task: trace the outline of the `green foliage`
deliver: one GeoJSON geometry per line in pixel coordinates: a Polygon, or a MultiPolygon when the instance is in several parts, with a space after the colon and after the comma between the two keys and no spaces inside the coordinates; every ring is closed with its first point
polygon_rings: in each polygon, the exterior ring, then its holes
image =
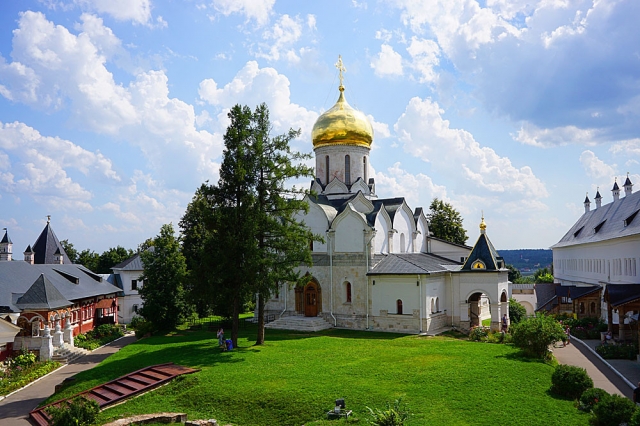
{"type": "Polygon", "coordinates": [[[572,399],[577,399],[588,389],[593,388],[593,380],[590,378],[585,369],[578,367],[567,365],[557,365],[551,379],[552,383],[551,391],[560,396],[572,399]]]}
{"type": "Polygon", "coordinates": [[[594,405],[611,395],[608,392],[600,388],[591,388],[584,391],[580,397],[580,409],[584,410],[590,413],[594,405]]]}
{"type": "Polygon", "coordinates": [[[534,284],[535,282],[535,280],[533,276],[521,276],[513,281],[513,283],[520,284],[534,284]]]}
{"type": "Polygon", "coordinates": [[[513,283],[517,279],[521,277],[521,273],[520,272],[517,268],[510,264],[506,264],[506,268],[508,269],[508,280],[512,282],[513,283]]]}
{"type": "Polygon", "coordinates": [[[100,258],[99,254],[89,249],[85,249],[80,252],[77,259],[77,264],[83,265],[85,267],[95,273],[97,273],[98,269],[98,263],[100,258]]]}
{"type": "Polygon", "coordinates": [[[586,317],[578,319],[574,319],[573,317],[566,314],[560,314],[555,316],[557,320],[561,321],[564,326],[569,326],[571,330],[572,335],[580,339],[600,339],[600,333],[607,331],[607,324],[602,319],[594,317],[586,317]]]}
{"type": "Polygon", "coordinates": [[[603,344],[596,346],[596,352],[604,359],[623,359],[636,360],[638,352],[638,346],[636,342],[629,344],[616,345],[612,344],[603,344]]]}
{"type": "Polygon", "coordinates": [[[410,415],[409,411],[406,406],[401,406],[402,398],[395,400],[393,407],[388,401],[386,404],[386,408],[382,410],[380,409],[371,409],[370,407],[366,407],[372,418],[369,425],[380,426],[403,426],[409,417],[410,415]]]}
{"type": "Polygon", "coordinates": [[[74,337],[74,344],[75,346],[89,350],[94,350],[124,335],[122,328],[116,325],[108,324],[103,324],[84,334],[80,334],[74,337]]]}
{"type": "Polygon", "coordinates": [[[173,225],[166,224],[161,227],[160,233],[154,240],[154,249],[141,252],[140,256],[144,266],[143,276],[144,286],[138,291],[145,303],[140,310],[140,315],[153,324],[158,330],[172,330],[188,316],[191,310],[186,300],[184,289],[184,283],[186,279],[186,266],[185,259],[180,249],[179,241],[174,235],[173,225]]]}
{"type": "Polygon", "coordinates": [[[463,220],[460,214],[451,204],[434,197],[430,205],[430,211],[427,216],[429,223],[429,230],[433,233],[435,237],[458,244],[465,244],[468,238],[466,231],[462,224],[463,220]]]}
{"type": "Polygon", "coordinates": [[[592,410],[593,416],[590,420],[590,424],[593,426],[616,426],[630,422],[636,410],[635,404],[629,399],[616,394],[613,394],[605,398],[604,398],[594,405],[592,410]]]}
{"type": "Polygon", "coordinates": [[[534,273],[534,279],[535,283],[552,283],[554,282],[554,278],[552,274],[552,272],[549,268],[545,267],[537,270],[534,273]]]}
{"type": "Polygon", "coordinates": [[[636,409],[629,422],[628,421],[628,426],[640,426],[640,409],[637,409],[636,407],[636,409]]]}
{"type": "Polygon", "coordinates": [[[512,334],[508,333],[504,333],[500,331],[492,331],[488,334],[487,339],[487,343],[498,343],[500,344],[505,343],[503,344],[511,343],[513,342],[513,338],[512,334]]]}
{"type": "Polygon", "coordinates": [[[47,409],[47,413],[51,416],[51,426],[89,426],[94,424],[99,411],[99,405],[95,400],[82,397],[78,397],[70,401],[65,407],[64,403],[59,406],[52,406],[47,409]]]}
{"type": "Polygon", "coordinates": [[[486,342],[489,332],[489,328],[481,326],[476,326],[478,327],[473,327],[470,331],[469,336],[469,340],[479,342],[486,342]]]}
{"type": "Polygon", "coordinates": [[[527,315],[525,307],[516,300],[510,297],[509,302],[509,317],[512,325],[516,324],[520,322],[525,319],[527,315]]]}
{"type": "Polygon", "coordinates": [[[71,263],[77,263],[78,257],[78,252],[74,247],[72,243],[70,243],[68,239],[67,239],[60,241],[60,245],[61,244],[64,251],[67,255],[71,263]]]}
{"type": "Polygon", "coordinates": [[[110,248],[104,252],[99,256],[95,272],[101,274],[108,274],[112,272],[111,268],[133,256],[135,254],[132,249],[128,249],[128,250],[121,246],[118,246],[114,248],[110,248]]]}
{"type": "Polygon", "coordinates": [[[60,367],[60,363],[53,361],[49,361],[45,362],[36,362],[26,367],[22,367],[18,365],[12,366],[10,361],[4,371],[0,370],[0,396],[3,396],[23,387],[37,379],[60,367]]]}
{"type": "Polygon", "coordinates": [[[542,314],[538,314],[537,316],[524,319],[520,323],[512,325],[511,330],[513,337],[513,343],[518,347],[524,351],[527,356],[544,359],[548,359],[550,356],[548,346],[558,341],[563,341],[566,337],[564,330],[561,324],[552,317],[542,314]]]}
{"type": "Polygon", "coordinates": [[[500,249],[499,252],[504,259],[505,263],[513,265],[516,268],[520,270],[524,268],[535,269],[539,265],[545,266],[553,264],[553,254],[551,249],[520,249],[508,250],[500,249]]]}
{"type": "Polygon", "coordinates": [[[135,324],[135,336],[139,339],[143,337],[151,334],[157,331],[157,329],[151,321],[146,321],[143,319],[135,324]]]}
{"type": "Polygon", "coordinates": [[[24,368],[29,367],[37,362],[37,358],[35,353],[30,352],[26,349],[22,349],[21,353],[17,356],[11,360],[10,365],[12,368],[18,366],[24,368]]]}

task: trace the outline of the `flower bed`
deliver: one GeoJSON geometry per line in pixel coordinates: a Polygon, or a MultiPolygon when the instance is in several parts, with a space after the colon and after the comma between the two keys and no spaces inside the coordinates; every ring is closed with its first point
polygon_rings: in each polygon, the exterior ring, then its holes
{"type": "Polygon", "coordinates": [[[74,337],[74,345],[81,348],[89,350],[93,350],[110,342],[124,335],[122,328],[116,325],[104,324],[84,334],[80,334],[74,337]]]}
{"type": "Polygon", "coordinates": [[[0,369],[0,396],[4,396],[22,387],[58,368],[61,364],[55,361],[37,362],[35,354],[27,352],[26,351],[14,358],[7,359],[2,365],[0,369]]]}
{"type": "Polygon", "coordinates": [[[600,345],[596,346],[596,352],[604,359],[625,359],[636,360],[638,352],[638,347],[636,343],[632,344],[628,344],[618,345],[608,344],[600,345]]]}

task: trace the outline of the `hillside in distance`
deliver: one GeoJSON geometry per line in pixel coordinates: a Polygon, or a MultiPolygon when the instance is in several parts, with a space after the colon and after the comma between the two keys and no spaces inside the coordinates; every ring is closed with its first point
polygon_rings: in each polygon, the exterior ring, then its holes
{"type": "Polygon", "coordinates": [[[547,267],[551,268],[552,262],[553,261],[552,250],[548,249],[517,249],[513,250],[498,250],[499,255],[503,257],[506,264],[512,265],[520,270],[527,270],[534,271],[537,269],[547,267]]]}

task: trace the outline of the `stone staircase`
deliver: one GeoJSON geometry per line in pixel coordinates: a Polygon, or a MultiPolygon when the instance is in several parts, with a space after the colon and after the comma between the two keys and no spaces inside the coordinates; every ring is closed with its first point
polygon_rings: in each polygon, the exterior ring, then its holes
{"type": "Polygon", "coordinates": [[[90,351],[77,347],[70,347],[65,345],[54,350],[54,355],[52,356],[52,360],[67,364],[78,358],[90,353],[90,351]]]}
{"type": "Polygon", "coordinates": [[[278,319],[265,325],[265,328],[272,329],[277,329],[310,332],[316,332],[334,327],[322,318],[318,317],[290,316],[286,316],[278,319]]]}

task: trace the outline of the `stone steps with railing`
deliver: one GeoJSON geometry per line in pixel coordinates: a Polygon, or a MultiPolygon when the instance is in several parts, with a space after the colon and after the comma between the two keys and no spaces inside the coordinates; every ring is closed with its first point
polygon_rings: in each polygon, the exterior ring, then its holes
{"type": "Polygon", "coordinates": [[[278,319],[265,325],[265,328],[272,329],[294,330],[298,331],[315,332],[327,329],[332,328],[332,325],[320,317],[287,316],[278,319]]]}

